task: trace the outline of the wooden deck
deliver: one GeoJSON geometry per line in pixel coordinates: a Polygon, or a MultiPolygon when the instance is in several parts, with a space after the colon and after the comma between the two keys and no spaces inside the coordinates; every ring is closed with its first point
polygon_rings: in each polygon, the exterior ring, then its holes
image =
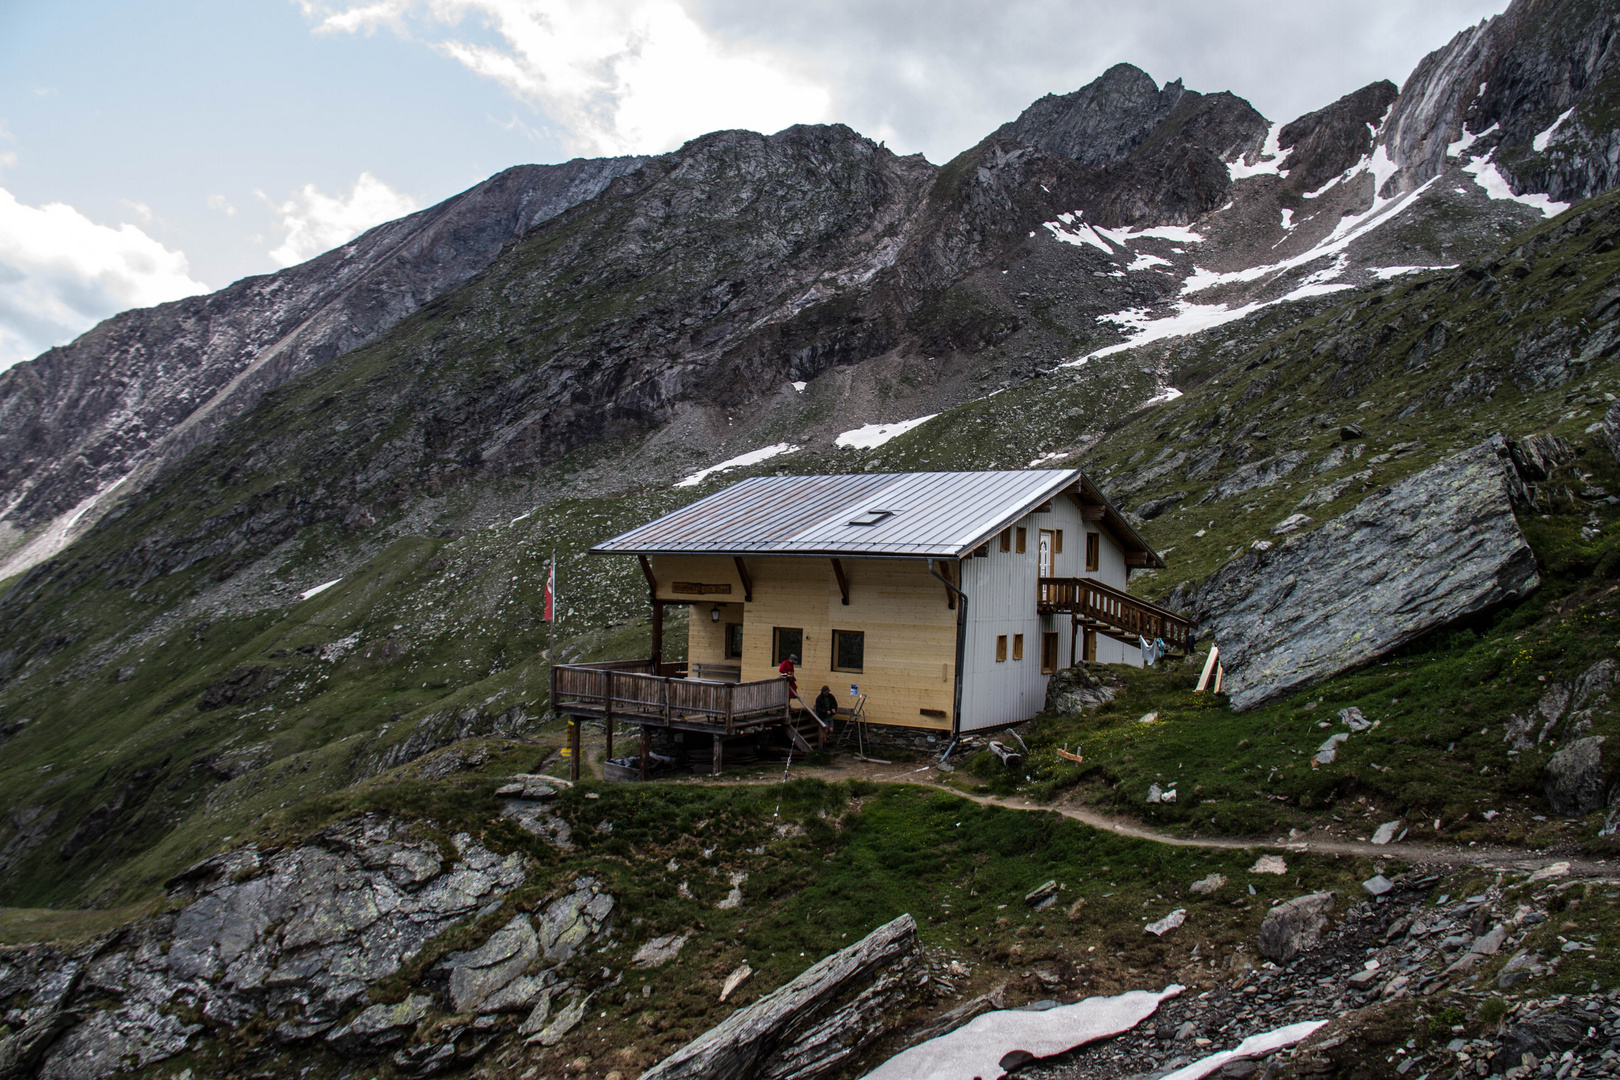
{"type": "Polygon", "coordinates": [[[1084,625],[1133,643],[1140,637],[1151,641],[1160,637],[1173,648],[1181,648],[1191,625],[1187,618],[1090,578],[1066,578],[1044,577],[1039,579],[1036,602],[1040,614],[1070,614],[1084,625]]]}
{"type": "Polygon", "coordinates": [[[685,664],[653,664],[649,659],[556,666],[552,670],[552,701],[558,713],[718,735],[743,734],[790,720],[788,684],[780,678],[741,682],[689,677],[685,664]]]}

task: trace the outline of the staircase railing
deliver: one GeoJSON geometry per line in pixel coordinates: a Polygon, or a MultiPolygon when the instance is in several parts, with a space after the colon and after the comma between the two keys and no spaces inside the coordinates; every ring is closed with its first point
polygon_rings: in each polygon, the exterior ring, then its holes
{"type": "Polygon", "coordinates": [[[1149,639],[1162,638],[1173,646],[1184,641],[1191,624],[1186,617],[1090,578],[1068,578],[1042,577],[1037,581],[1037,611],[1042,614],[1068,613],[1126,635],[1149,639]]]}

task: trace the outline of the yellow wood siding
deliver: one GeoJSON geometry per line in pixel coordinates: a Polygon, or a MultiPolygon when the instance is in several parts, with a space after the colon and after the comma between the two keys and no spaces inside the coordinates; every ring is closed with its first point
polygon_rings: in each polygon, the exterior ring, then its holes
{"type": "Polygon", "coordinates": [[[947,606],[945,587],[928,573],[924,560],[842,559],[850,590],[850,604],[845,607],[830,559],[749,557],[745,560],[753,585],[753,603],[742,604],[742,586],[730,557],[660,556],[650,558],[662,599],[691,602],[689,658],[695,662],[725,663],[723,631],[727,622],[743,622],[742,679],[763,679],[776,673],[771,655],[772,627],[801,628],[805,635],[798,675],[800,693],[811,702],[825,683],[847,707],[851,682],[868,698],[866,717],[872,722],[944,730],[951,728],[955,678],[956,611],[947,606]],[[865,632],[863,670],[859,673],[832,671],[832,630],[865,632]],[[732,583],[733,594],[693,596],[672,591],[676,581],[706,584],[732,583]],[[710,622],[710,607],[723,600],[720,623],[710,622]],[[937,710],[944,716],[922,716],[921,709],[937,710]]]}

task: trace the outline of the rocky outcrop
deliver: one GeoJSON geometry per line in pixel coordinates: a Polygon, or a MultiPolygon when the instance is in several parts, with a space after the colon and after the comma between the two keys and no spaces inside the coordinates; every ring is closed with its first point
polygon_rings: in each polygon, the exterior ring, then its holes
{"type": "Polygon", "coordinates": [[[1043,712],[1055,715],[1072,715],[1111,702],[1117,694],[1116,688],[1104,677],[1105,669],[1095,669],[1082,664],[1055,672],[1048,681],[1043,712]]]}
{"type": "Polygon", "coordinates": [[[1289,152],[1282,164],[1290,189],[1300,192],[1314,192],[1335,177],[1352,168],[1373,151],[1375,130],[1399,94],[1398,88],[1389,80],[1380,80],[1344,97],[1324,108],[1304,115],[1280,128],[1278,145],[1289,152]]]}
{"type": "Polygon", "coordinates": [[[1160,88],[1145,72],[1128,64],[1117,64],[1087,86],[1070,94],[1044,96],[994,135],[1079,162],[1091,172],[1085,199],[1078,206],[1089,218],[1105,224],[1186,224],[1224,204],[1232,183],[1226,161],[1259,151],[1269,128],[1265,118],[1239,97],[1223,93],[1205,95],[1185,89],[1179,79],[1160,88]]]}
{"type": "Polygon", "coordinates": [[[1544,793],[1554,812],[1568,816],[1582,816],[1602,807],[1609,801],[1610,783],[1605,774],[1602,752],[1605,736],[1590,736],[1576,740],[1552,754],[1545,765],[1544,793]]]}
{"type": "MultiPolygon", "coordinates": [[[[250,408],[269,390],[375,337],[435,298],[459,287],[481,270],[515,237],[597,195],[615,178],[637,169],[646,159],[629,157],[513,167],[438,205],[381,226],[322,256],[275,274],[244,279],[218,292],[113,316],[68,344],[0,374],[0,521],[22,530],[68,513],[97,493],[126,497],[138,487],[140,477],[207,440],[222,423],[250,408]]],[[[73,536],[92,525],[100,512],[89,512],[74,522],[73,536]]],[[[27,568],[13,558],[0,577],[27,568]]]]}
{"type": "Polygon", "coordinates": [[[819,961],[789,983],[743,1009],[641,1075],[644,1080],[807,1080],[836,1072],[887,1029],[921,985],[920,949],[912,916],[902,915],[854,944],[819,961]]]}
{"type": "Polygon", "coordinates": [[[1368,661],[1457,618],[1527,594],[1539,583],[1535,560],[1514,518],[1507,480],[1513,468],[1504,440],[1497,438],[1446,459],[1366,499],[1353,510],[1317,528],[1226,564],[1192,592],[1178,590],[1169,604],[1190,612],[1220,647],[1233,707],[1248,709],[1368,661]]]}
{"type": "Polygon", "coordinates": [[[1307,894],[1274,906],[1267,913],[1262,923],[1258,941],[1259,953],[1280,965],[1289,962],[1302,952],[1314,947],[1319,942],[1335,903],[1335,895],[1331,892],[1307,894]]]}

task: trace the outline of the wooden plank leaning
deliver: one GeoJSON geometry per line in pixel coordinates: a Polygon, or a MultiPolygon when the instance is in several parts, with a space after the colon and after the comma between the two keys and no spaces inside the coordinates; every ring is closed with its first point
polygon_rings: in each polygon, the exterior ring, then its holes
{"type": "MultiPolygon", "coordinates": [[[[1201,693],[1208,689],[1212,673],[1217,669],[1219,652],[1217,647],[1212,644],[1194,693],[1201,693]]],[[[1219,692],[1219,680],[1217,680],[1215,690],[1219,692]]]]}

